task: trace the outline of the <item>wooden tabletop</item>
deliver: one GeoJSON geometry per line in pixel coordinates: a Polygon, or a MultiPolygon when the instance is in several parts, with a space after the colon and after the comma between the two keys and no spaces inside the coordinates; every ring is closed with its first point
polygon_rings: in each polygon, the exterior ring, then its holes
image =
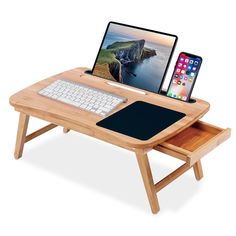
{"type": "Polygon", "coordinates": [[[107,83],[107,80],[84,73],[89,68],[77,68],[55,75],[30,86],[22,90],[10,97],[10,104],[15,107],[15,110],[53,123],[91,136],[130,150],[141,149],[148,149],[152,148],[158,144],[175,135],[197,121],[208,111],[210,106],[208,102],[198,99],[197,98],[195,103],[189,103],[180,101],[164,96],[150,92],[145,91],[147,94],[141,94],[121,88],[112,86],[107,83]],[[54,81],[62,78],[77,81],[115,94],[123,96],[127,98],[127,102],[122,104],[116,109],[113,112],[117,111],[134,102],[139,100],[147,102],[167,108],[184,113],[187,115],[180,120],[148,140],[143,141],[96,126],[97,122],[103,119],[103,117],[97,115],[51,99],[42,96],[38,94],[38,91],[42,89],[54,81]]]}

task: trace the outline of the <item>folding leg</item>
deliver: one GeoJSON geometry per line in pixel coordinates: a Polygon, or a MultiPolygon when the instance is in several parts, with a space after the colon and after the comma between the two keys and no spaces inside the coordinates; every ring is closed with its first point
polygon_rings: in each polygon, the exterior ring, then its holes
{"type": "Polygon", "coordinates": [[[196,162],[193,166],[195,177],[198,181],[199,180],[203,178],[203,172],[201,162],[200,160],[196,162]]]}
{"type": "Polygon", "coordinates": [[[136,155],[140,170],[143,180],[146,191],[150,205],[151,209],[153,214],[155,214],[160,210],[158,201],[155,189],[154,188],[154,183],[150,167],[147,154],[145,152],[141,151],[137,151],[136,154],[136,155]]]}
{"type": "Polygon", "coordinates": [[[29,115],[27,115],[21,112],[20,114],[18,128],[16,141],[15,150],[15,154],[14,152],[15,159],[19,159],[22,155],[24,146],[25,143],[43,134],[56,127],[58,126],[56,125],[51,123],[43,127],[28,135],[26,135],[29,121],[29,115]]]}
{"type": "Polygon", "coordinates": [[[186,162],[178,168],[162,179],[158,182],[154,184],[154,183],[147,154],[145,151],[140,149],[135,151],[140,170],[143,180],[148,198],[152,212],[152,213],[156,213],[160,210],[158,200],[156,195],[159,191],[172,182],[191,168],[193,168],[195,174],[195,178],[199,181],[202,177],[203,179],[203,174],[201,162],[200,160],[193,165],[191,166],[186,162]]]}
{"type": "Polygon", "coordinates": [[[63,131],[65,133],[67,133],[71,130],[69,129],[65,127],[64,126],[63,131]]]}
{"type": "Polygon", "coordinates": [[[18,127],[16,142],[15,147],[15,154],[14,152],[15,159],[19,159],[22,155],[25,141],[28,125],[29,120],[29,116],[23,113],[20,113],[18,127]]]}

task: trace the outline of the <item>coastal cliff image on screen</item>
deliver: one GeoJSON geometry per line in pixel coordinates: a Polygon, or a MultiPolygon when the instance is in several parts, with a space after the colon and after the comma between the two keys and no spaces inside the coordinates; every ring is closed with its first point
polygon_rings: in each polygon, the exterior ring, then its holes
{"type": "Polygon", "coordinates": [[[111,22],[106,34],[100,51],[99,52],[97,60],[93,70],[94,75],[108,79],[153,92],[158,92],[166,69],[171,52],[175,42],[175,37],[167,35],[139,29],[112,23],[111,22]]]}

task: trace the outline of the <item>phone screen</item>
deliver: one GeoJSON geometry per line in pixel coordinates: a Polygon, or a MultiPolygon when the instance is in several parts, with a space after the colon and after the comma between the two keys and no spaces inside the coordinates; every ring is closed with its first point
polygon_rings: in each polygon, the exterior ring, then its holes
{"type": "Polygon", "coordinates": [[[190,97],[193,87],[195,82],[202,62],[202,58],[201,57],[186,53],[181,53],[178,58],[172,78],[168,89],[167,96],[185,101],[188,101],[190,97]]]}

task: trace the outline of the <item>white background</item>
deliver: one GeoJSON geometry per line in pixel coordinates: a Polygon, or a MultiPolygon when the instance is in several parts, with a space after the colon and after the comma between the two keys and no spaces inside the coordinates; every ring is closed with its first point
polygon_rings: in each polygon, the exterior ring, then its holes
{"type": "MultiPolygon", "coordinates": [[[[235,224],[236,200],[235,187],[235,134],[235,66],[236,42],[234,1],[166,1],[122,1],[77,1],[68,0],[54,1],[31,1],[24,0],[18,1],[9,0],[0,2],[0,96],[1,121],[0,174],[0,235],[59,235],[190,235],[232,235],[236,233],[235,224]],[[31,142],[26,144],[23,158],[17,161],[13,157],[18,115],[8,101],[10,95],[27,86],[52,75],[79,66],[92,67],[107,24],[111,20],[176,34],[180,37],[166,80],[165,86],[167,86],[179,52],[185,51],[202,56],[204,60],[193,95],[210,102],[211,109],[202,120],[223,127],[233,127],[233,133],[230,139],[205,157],[202,162],[205,176],[200,182],[195,181],[192,169],[158,194],[161,210],[156,216],[151,214],[142,181],[134,154],[127,151],[83,135],[71,132],[66,135],[62,134],[62,128],[58,128],[31,142]]],[[[156,181],[182,163],[158,152],[150,152],[150,160],[156,181]]],[[[31,119],[29,132],[45,124],[41,120],[31,119]]]]}

